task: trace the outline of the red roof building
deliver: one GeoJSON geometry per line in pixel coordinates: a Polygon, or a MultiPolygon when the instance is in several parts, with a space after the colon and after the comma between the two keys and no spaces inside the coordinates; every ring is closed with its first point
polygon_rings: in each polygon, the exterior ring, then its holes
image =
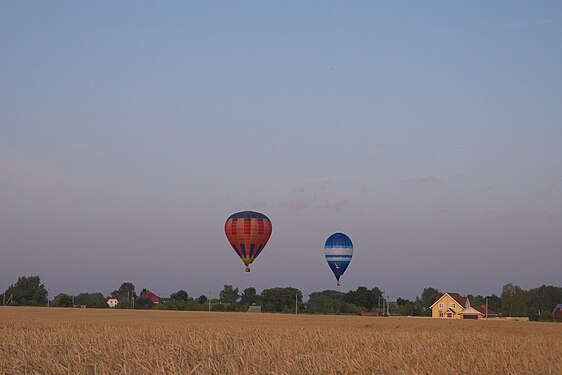
{"type": "Polygon", "coordinates": [[[161,301],[160,297],[149,291],[146,292],[140,295],[140,298],[147,298],[151,300],[154,304],[159,304],[161,301]]]}
{"type": "Polygon", "coordinates": [[[556,319],[562,319],[562,304],[557,304],[552,313],[553,318],[556,319]]]}

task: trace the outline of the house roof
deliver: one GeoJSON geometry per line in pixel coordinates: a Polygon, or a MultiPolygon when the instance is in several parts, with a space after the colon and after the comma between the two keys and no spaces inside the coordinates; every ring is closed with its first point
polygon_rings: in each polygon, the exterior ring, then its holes
{"type": "MultiPolygon", "coordinates": [[[[486,309],[485,305],[480,305],[482,306],[474,306],[468,307],[463,309],[459,314],[465,315],[472,314],[478,314],[484,316],[486,316],[486,309]]],[[[489,309],[488,308],[487,316],[490,317],[496,317],[498,314],[493,311],[489,309]]]]}
{"type": "Polygon", "coordinates": [[[463,307],[465,307],[467,303],[467,299],[466,297],[462,297],[460,294],[451,292],[446,292],[433,303],[430,307],[431,308],[446,295],[448,295],[452,298],[460,305],[463,307]]]}
{"type": "Polygon", "coordinates": [[[459,294],[460,293],[447,292],[451,298],[452,298],[458,303],[462,306],[465,307],[467,302],[467,297],[464,297],[459,294]]]}
{"type": "Polygon", "coordinates": [[[552,313],[553,316],[556,313],[562,313],[562,304],[557,304],[552,313]]]}
{"type": "MultiPolygon", "coordinates": [[[[486,314],[486,306],[484,305],[480,305],[482,306],[472,306],[472,307],[483,315],[485,316],[486,314]]],[[[498,314],[489,308],[487,310],[487,315],[490,316],[494,316],[498,315],[498,314]]]]}
{"type": "Polygon", "coordinates": [[[459,312],[460,315],[464,315],[475,314],[484,315],[484,314],[474,307],[466,307],[468,308],[464,308],[461,312],[459,312]]]}
{"type": "Polygon", "coordinates": [[[161,301],[160,297],[159,297],[153,293],[149,291],[146,292],[139,297],[142,298],[147,298],[151,300],[152,302],[157,303],[161,301]]]}

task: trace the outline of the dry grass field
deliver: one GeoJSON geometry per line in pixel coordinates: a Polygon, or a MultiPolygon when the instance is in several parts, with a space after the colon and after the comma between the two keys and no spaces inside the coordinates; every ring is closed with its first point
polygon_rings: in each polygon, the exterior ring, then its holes
{"type": "Polygon", "coordinates": [[[386,318],[343,316],[322,316],[228,313],[35,308],[0,307],[0,374],[7,374],[447,374],[456,373],[493,374],[562,374],[562,324],[548,323],[489,321],[449,321],[418,318],[386,318]]]}

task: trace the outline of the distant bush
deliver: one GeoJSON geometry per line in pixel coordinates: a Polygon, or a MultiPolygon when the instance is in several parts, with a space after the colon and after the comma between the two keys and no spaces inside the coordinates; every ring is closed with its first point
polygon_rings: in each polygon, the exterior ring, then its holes
{"type": "Polygon", "coordinates": [[[54,307],[72,307],[73,305],[73,297],[67,294],[60,294],[55,297],[55,298],[52,303],[53,308],[54,307]]]}

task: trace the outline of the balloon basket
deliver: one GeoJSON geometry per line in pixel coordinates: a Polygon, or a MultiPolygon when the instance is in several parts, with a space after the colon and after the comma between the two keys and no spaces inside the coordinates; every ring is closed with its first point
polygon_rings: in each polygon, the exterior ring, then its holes
{"type": "Polygon", "coordinates": [[[251,271],[249,267],[246,267],[245,272],[250,272],[251,271]]]}

